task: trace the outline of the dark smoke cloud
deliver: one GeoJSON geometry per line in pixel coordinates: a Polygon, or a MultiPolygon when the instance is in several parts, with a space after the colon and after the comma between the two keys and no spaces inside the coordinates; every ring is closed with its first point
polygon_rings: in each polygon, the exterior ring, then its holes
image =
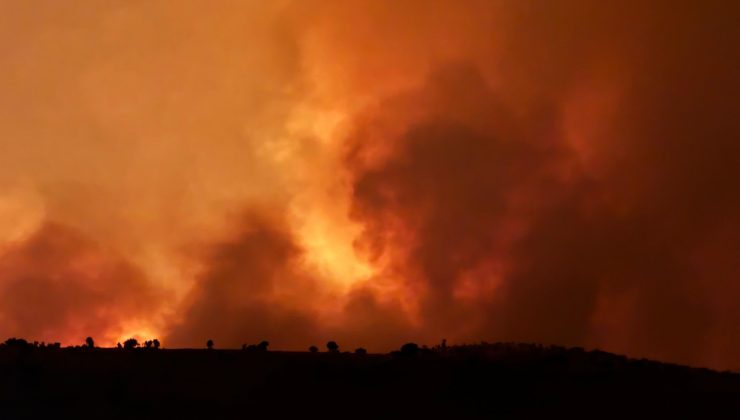
{"type": "Polygon", "coordinates": [[[344,349],[363,346],[382,351],[394,347],[414,333],[396,299],[380,299],[371,286],[363,285],[353,288],[346,297],[327,292],[319,287],[320,277],[304,264],[305,251],[297,244],[296,239],[280,218],[253,211],[247,213],[240,222],[241,228],[234,237],[209,246],[201,255],[203,269],[185,302],[182,318],[171,326],[165,341],[170,346],[201,346],[211,337],[219,346],[232,348],[266,339],[275,347],[282,349],[304,350],[311,344],[321,345],[329,340],[338,340],[344,349]]]}
{"type": "MultiPolygon", "coordinates": [[[[399,138],[389,139],[395,147],[389,158],[359,171],[355,177],[353,215],[367,224],[362,244],[380,254],[385,251],[401,255],[392,261],[392,269],[402,272],[410,293],[422,296],[421,315],[430,333],[452,337],[467,333],[472,338],[480,335],[480,324],[487,324],[486,307],[486,282],[496,283],[494,276],[517,271],[514,248],[529,232],[517,233],[543,217],[580,211],[580,207],[589,188],[589,180],[574,167],[572,154],[567,148],[558,130],[555,111],[545,111],[531,121],[517,121],[496,97],[476,71],[467,65],[450,65],[432,75],[428,86],[420,93],[398,101],[404,105],[427,111],[419,120],[409,122],[407,129],[399,138]],[[473,288],[475,305],[455,297],[464,287],[473,288]],[[474,278],[462,285],[464,274],[470,272],[474,278]],[[486,267],[500,267],[501,273],[486,272],[486,267]],[[400,232],[388,231],[396,227],[400,232]]],[[[558,337],[561,341],[577,333],[584,325],[567,326],[567,317],[551,321],[563,325],[558,337]]],[[[354,168],[363,166],[355,158],[365,155],[362,134],[350,156],[354,168]]],[[[581,294],[588,294],[591,287],[580,288],[581,294]]],[[[553,299],[553,305],[563,305],[563,300],[553,299]]],[[[514,308],[524,302],[506,302],[514,308]]],[[[564,287],[564,279],[552,280],[564,287]]],[[[538,332],[549,331],[544,324],[538,332]]],[[[557,312],[542,308],[543,312],[557,312]]]]}
{"type": "Polygon", "coordinates": [[[181,322],[173,326],[167,337],[167,344],[177,346],[201,346],[209,337],[222,346],[236,347],[244,343],[255,343],[265,339],[282,348],[303,348],[316,329],[315,318],[310,311],[313,293],[313,280],[300,269],[301,250],[284,224],[271,218],[250,212],[242,221],[243,227],[236,237],[214,245],[205,251],[203,258],[204,269],[186,302],[186,308],[181,322]]]}
{"type": "Polygon", "coordinates": [[[396,298],[383,299],[381,293],[368,286],[364,285],[353,289],[346,298],[344,303],[340,305],[339,322],[333,326],[325,329],[323,337],[317,337],[317,341],[327,337],[335,337],[346,349],[351,350],[357,347],[363,347],[372,351],[387,351],[391,349],[397,349],[401,343],[420,340],[424,338],[407,314],[400,300],[396,298]]]}
{"type": "MultiPolygon", "coordinates": [[[[739,297],[738,287],[729,280],[740,274],[732,260],[740,249],[737,216],[740,206],[740,133],[737,110],[737,31],[719,5],[657,4],[578,8],[576,3],[524,8],[513,13],[520,28],[511,29],[511,50],[504,58],[504,82],[494,89],[480,72],[481,62],[440,67],[420,91],[393,98],[364,117],[353,136],[347,162],[354,175],[352,217],[366,225],[360,248],[376,259],[388,258],[388,272],[401,273],[407,293],[420,297],[419,315],[427,338],[442,335],[462,340],[486,338],[537,341],[593,346],[669,360],[718,366],[737,366],[738,334],[728,332],[740,319],[728,296],[739,297]],[[566,113],[570,94],[596,78],[619,91],[618,104],[607,125],[586,145],[574,143],[567,128],[566,113]],[[721,231],[723,246],[713,243],[721,231]]],[[[589,124],[588,108],[583,110],[583,124],[589,124]]]]}
{"type": "MultiPolygon", "coordinates": [[[[82,342],[86,336],[104,337],[111,332],[119,331],[132,321],[150,318],[164,296],[151,286],[140,270],[113,252],[72,229],[58,224],[46,222],[34,234],[20,243],[15,244],[0,257],[0,336],[21,336],[37,340],[57,341],[61,340],[72,344],[82,342]]],[[[107,337],[114,340],[120,337],[107,337]]]]}

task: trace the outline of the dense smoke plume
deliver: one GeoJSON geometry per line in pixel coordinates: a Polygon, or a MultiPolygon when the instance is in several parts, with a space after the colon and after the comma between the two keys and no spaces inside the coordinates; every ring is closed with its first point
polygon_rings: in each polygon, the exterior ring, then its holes
{"type": "Polygon", "coordinates": [[[193,342],[193,338],[214,336],[218,343],[233,347],[239,343],[233,341],[241,339],[254,344],[267,337],[279,345],[299,348],[311,338],[311,333],[316,327],[311,313],[303,309],[307,303],[290,305],[284,302],[298,302],[302,297],[311,296],[313,279],[302,274],[297,267],[301,253],[290,234],[276,221],[267,220],[257,215],[248,215],[238,236],[205,251],[204,260],[208,261],[192,292],[192,303],[186,300],[183,320],[168,336],[169,341],[183,343],[193,342]]]}
{"type": "Polygon", "coordinates": [[[141,271],[103,246],[66,227],[52,224],[44,224],[31,236],[4,253],[0,259],[0,319],[5,335],[32,337],[37,340],[50,342],[64,340],[73,342],[88,333],[109,341],[118,338],[108,334],[114,329],[135,328],[141,320],[152,321],[152,313],[167,296],[152,288],[141,271]]]}
{"type": "Polygon", "coordinates": [[[522,340],[602,348],[631,355],[723,368],[740,368],[740,282],[740,107],[738,6],[726,2],[464,1],[290,1],[205,4],[198,2],[120,2],[64,8],[41,0],[0,4],[0,253],[0,334],[77,341],[93,333],[112,343],[126,335],[161,336],[165,346],[200,346],[210,337],[221,347],[268,339],[277,347],[299,349],[334,338],[343,345],[386,351],[403,342],[522,340]]]}

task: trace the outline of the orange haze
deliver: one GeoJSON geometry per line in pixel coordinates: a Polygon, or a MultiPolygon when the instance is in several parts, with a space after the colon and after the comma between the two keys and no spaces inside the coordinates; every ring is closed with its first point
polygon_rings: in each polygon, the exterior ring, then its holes
{"type": "Polygon", "coordinates": [[[277,348],[303,349],[333,338],[345,346],[387,351],[405,341],[531,341],[583,346],[695,365],[740,369],[740,110],[738,6],[725,1],[618,1],[412,0],[402,1],[250,0],[238,2],[158,1],[59,2],[32,0],[0,3],[0,335],[78,344],[89,334],[106,346],[131,336],[161,338],[165,346],[200,346],[210,337],[222,348],[267,339],[277,348]]]}

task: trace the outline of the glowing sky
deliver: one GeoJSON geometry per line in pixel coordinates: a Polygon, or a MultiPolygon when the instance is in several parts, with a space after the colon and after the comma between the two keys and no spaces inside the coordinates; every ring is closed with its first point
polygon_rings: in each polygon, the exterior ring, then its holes
{"type": "Polygon", "coordinates": [[[222,1],[94,1],[0,0],[0,335],[78,344],[89,334],[108,346],[131,335],[160,338],[165,346],[200,346],[210,337],[222,348],[269,339],[273,347],[299,349],[334,338],[347,347],[387,350],[407,341],[531,341],[588,347],[691,364],[740,370],[740,167],[739,6],[727,2],[635,1],[346,0],[222,1]]]}

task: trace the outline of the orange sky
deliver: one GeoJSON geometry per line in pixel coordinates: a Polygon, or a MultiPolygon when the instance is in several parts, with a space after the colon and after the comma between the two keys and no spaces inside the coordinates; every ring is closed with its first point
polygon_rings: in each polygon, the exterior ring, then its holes
{"type": "Polygon", "coordinates": [[[92,334],[100,344],[112,344],[131,335],[161,338],[165,346],[200,346],[209,337],[223,347],[269,339],[274,347],[299,349],[334,338],[344,345],[385,351],[406,342],[523,340],[601,348],[629,355],[740,370],[740,283],[740,184],[737,61],[740,35],[732,17],[739,7],[716,2],[477,1],[180,1],[59,2],[32,0],[0,3],[0,335],[75,344],[92,334]]]}

